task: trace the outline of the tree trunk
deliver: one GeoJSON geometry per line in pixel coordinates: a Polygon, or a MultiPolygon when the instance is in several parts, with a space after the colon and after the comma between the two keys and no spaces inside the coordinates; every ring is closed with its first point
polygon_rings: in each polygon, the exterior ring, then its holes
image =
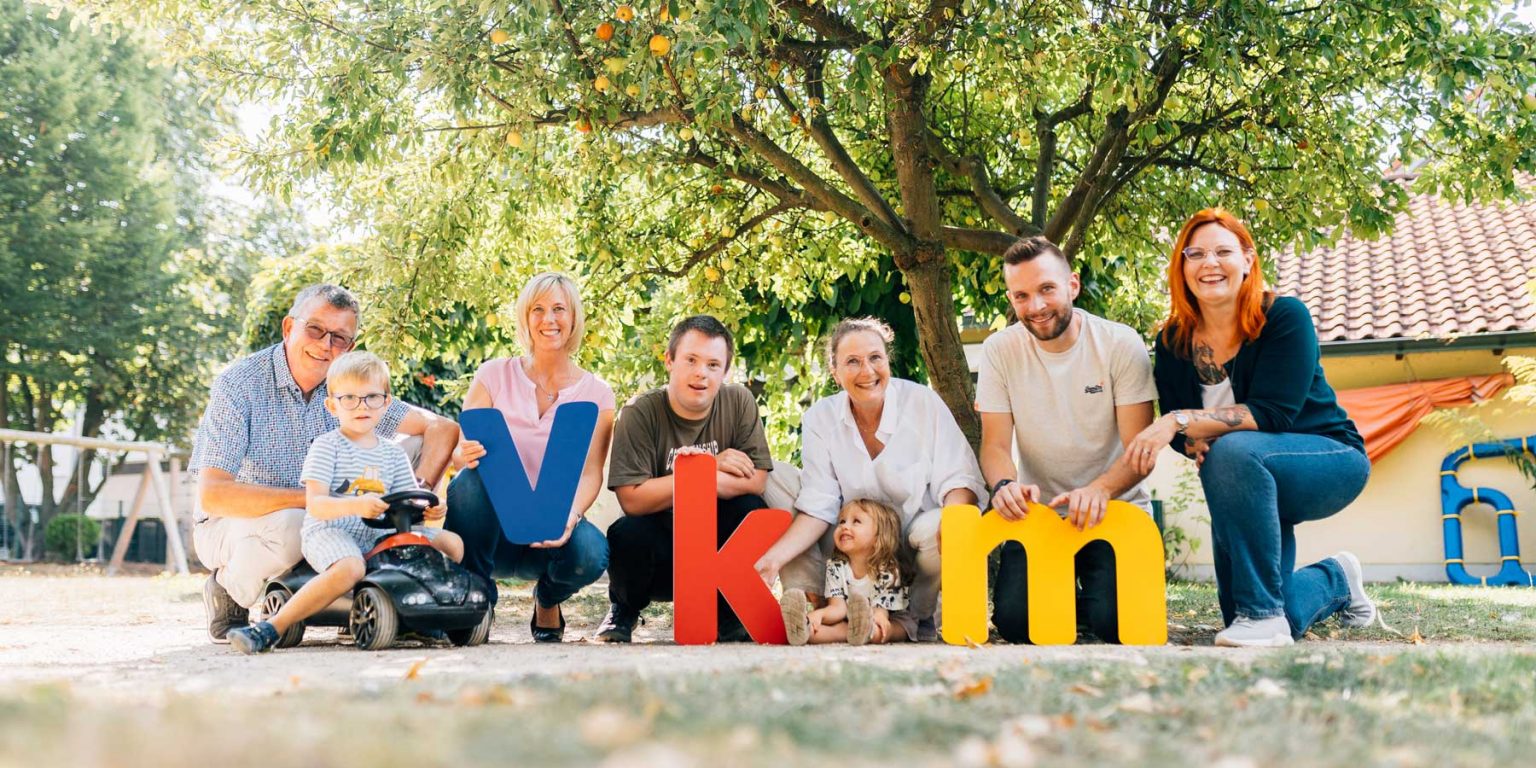
{"type": "Polygon", "coordinates": [[[935,252],[920,254],[914,265],[902,271],[910,292],[918,331],[920,348],[928,373],[930,386],[938,392],[949,408],[973,449],[980,450],[980,422],[974,406],[974,387],[960,338],[953,298],[952,270],[942,248],[935,248],[935,252]]]}

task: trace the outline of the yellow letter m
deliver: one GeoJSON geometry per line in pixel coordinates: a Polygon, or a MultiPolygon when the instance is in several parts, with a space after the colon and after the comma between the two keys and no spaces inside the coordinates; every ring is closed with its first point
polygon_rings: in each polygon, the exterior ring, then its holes
{"type": "Polygon", "coordinates": [[[1018,541],[1027,551],[1028,621],[1030,641],[1040,645],[1073,644],[1077,636],[1075,555],[1085,544],[1099,539],[1108,543],[1114,551],[1120,642],[1129,645],[1161,645],[1167,642],[1166,592],[1163,543],[1155,523],[1144,511],[1127,502],[1111,501],[1101,524],[1081,532],[1049,508],[1035,503],[1024,521],[1007,521],[994,511],[984,515],[973,505],[946,506],[942,513],[942,635],[945,642],[958,645],[985,643],[988,637],[987,564],[989,553],[1007,540],[1018,541]]]}

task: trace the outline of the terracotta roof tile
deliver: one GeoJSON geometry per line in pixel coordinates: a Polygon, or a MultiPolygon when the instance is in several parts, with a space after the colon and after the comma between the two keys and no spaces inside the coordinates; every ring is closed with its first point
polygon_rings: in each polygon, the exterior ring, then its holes
{"type": "Polygon", "coordinates": [[[1414,197],[1392,233],[1374,241],[1363,241],[1346,232],[1337,244],[1303,254],[1285,253],[1276,259],[1278,293],[1300,297],[1310,309],[1321,341],[1435,337],[1514,331],[1536,331],[1536,303],[1530,295],[1536,267],[1536,200],[1502,205],[1455,205],[1426,194],[1414,197]]]}

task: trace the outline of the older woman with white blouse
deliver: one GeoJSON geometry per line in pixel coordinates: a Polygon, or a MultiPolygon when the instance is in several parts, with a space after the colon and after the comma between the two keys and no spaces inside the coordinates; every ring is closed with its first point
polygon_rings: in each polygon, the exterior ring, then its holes
{"type": "Polygon", "coordinates": [[[828,344],[831,373],[843,391],[815,402],[802,417],[802,469],[794,503],[796,514],[790,529],[756,565],[765,579],[781,576],[785,590],[800,589],[817,598],[824,594],[824,561],[832,546],[831,532],[843,504],[860,499],[879,501],[899,511],[903,522],[903,542],[918,567],[907,613],[895,616],[911,639],[930,639],[939,588],[940,566],[938,539],[942,507],[953,504],[978,504],[986,492],[974,452],[941,397],[928,387],[891,376],[888,344],[894,337],[888,325],[872,318],[844,319],[833,329],[828,344]]]}

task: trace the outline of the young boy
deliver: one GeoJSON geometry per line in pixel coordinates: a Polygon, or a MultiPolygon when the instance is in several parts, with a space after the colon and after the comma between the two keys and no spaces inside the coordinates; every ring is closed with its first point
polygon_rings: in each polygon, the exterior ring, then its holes
{"type": "MultiPolygon", "coordinates": [[[[301,530],[302,553],[318,575],[306,584],[269,620],[229,631],[230,644],[248,655],[270,651],[289,627],[315,613],[350,591],[366,575],[364,552],[391,532],[366,526],[361,518],[381,516],[388,508],[380,496],[418,488],[410,463],[401,447],[378,438],[373,427],[389,403],[387,366],[380,358],[368,352],[350,352],[333,361],[328,373],[326,407],[340,421],[339,429],[318,436],[309,447],[302,474],[307,496],[307,513],[301,530]]],[[[456,562],[462,558],[463,542],[456,534],[442,529],[417,527],[416,531],[431,539],[433,546],[456,562]]],[[[427,519],[442,518],[446,512],[441,505],[426,511],[427,519]]]]}

